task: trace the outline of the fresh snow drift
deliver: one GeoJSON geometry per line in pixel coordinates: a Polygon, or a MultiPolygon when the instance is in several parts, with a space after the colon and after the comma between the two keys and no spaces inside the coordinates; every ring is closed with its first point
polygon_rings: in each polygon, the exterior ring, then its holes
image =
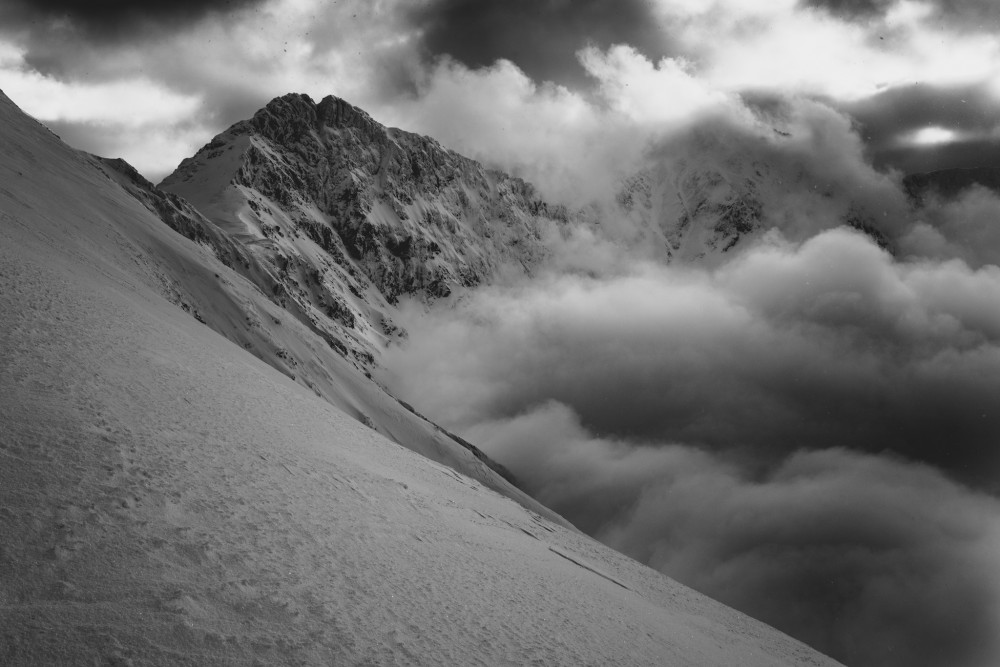
{"type": "MultiPolygon", "coordinates": [[[[783,634],[692,591],[548,518],[492,491],[479,481],[401,447],[362,423],[352,411],[381,404],[386,425],[400,419],[399,440],[420,430],[375,398],[353,365],[322,365],[339,356],[207,250],[171,230],[109,172],[106,164],[69,148],[0,95],[0,633],[0,662],[7,664],[457,664],[836,665],[783,634]],[[301,385],[273,357],[276,342],[331,373],[322,392],[301,385]]],[[[497,486],[466,449],[439,441],[437,455],[497,486]]]]}

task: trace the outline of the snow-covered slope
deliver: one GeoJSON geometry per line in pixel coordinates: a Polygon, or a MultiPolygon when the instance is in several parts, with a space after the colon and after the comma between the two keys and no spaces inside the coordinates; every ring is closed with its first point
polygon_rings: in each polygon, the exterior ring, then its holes
{"type": "MultiPolygon", "coordinates": [[[[277,299],[268,285],[276,284],[270,267],[199,215],[185,201],[162,192],[148,193],[134,185],[137,174],[128,175],[127,165],[114,165],[80,153],[68,153],[69,149],[57,143],[50,163],[58,166],[63,151],[81,168],[58,179],[22,177],[11,185],[18,194],[28,187],[37,187],[36,197],[50,209],[50,220],[67,207],[75,213],[70,221],[94,220],[97,227],[87,228],[82,236],[70,228],[62,229],[57,236],[89,248],[96,243],[97,261],[106,262],[111,251],[119,252],[118,265],[139,268],[142,283],[198,321],[356,419],[402,445],[469,476],[557,521],[561,520],[513,485],[505,470],[473,446],[439,428],[384,391],[365,374],[357,360],[335,347],[336,341],[300,319],[277,299]],[[110,217],[104,209],[90,211],[87,202],[95,198],[108,202],[117,215],[110,217]],[[165,221],[201,243],[194,243],[171,230],[165,221]]],[[[6,143],[13,157],[24,141],[14,134],[6,143]]]]}
{"type": "MultiPolygon", "coordinates": [[[[397,445],[291,378],[295,370],[267,364],[230,337],[244,335],[251,346],[298,341],[300,359],[315,363],[325,345],[207,250],[173,232],[89,156],[70,150],[0,94],[0,461],[0,659],[5,664],[476,664],[835,665],[793,639],[701,596],[466,477],[397,445]],[[246,323],[246,312],[258,312],[260,323],[246,323]]],[[[348,364],[343,375],[331,378],[348,410],[362,384],[351,385],[348,364]]]]}

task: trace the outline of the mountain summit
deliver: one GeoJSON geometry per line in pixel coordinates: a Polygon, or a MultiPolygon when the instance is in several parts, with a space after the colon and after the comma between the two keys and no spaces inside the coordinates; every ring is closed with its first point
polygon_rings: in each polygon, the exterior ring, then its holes
{"type": "Polygon", "coordinates": [[[355,351],[371,350],[396,331],[384,308],[406,294],[426,299],[447,297],[455,289],[489,282],[504,265],[530,270],[546,252],[539,240],[538,219],[562,215],[562,210],[543,203],[531,185],[448,150],[430,138],[382,126],[364,112],[331,95],[316,103],[306,95],[291,94],[275,99],[248,120],[240,122],[219,135],[159,184],[162,190],[182,196],[226,232],[238,239],[281,276],[285,294],[308,319],[328,315],[330,330],[355,351]],[[313,286],[306,295],[301,284],[313,286]]]}

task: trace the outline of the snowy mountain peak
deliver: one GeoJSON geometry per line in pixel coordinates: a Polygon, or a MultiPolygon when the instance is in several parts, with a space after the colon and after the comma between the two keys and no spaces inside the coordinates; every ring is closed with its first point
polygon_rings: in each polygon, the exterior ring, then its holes
{"type": "MultiPolygon", "coordinates": [[[[527,269],[545,252],[538,241],[536,218],[549,210],[529,185],[441,147],[433,139],[385,127],[341,99],[329,96],[316,105],[307,95],[290,94],[274,100],[251,118],[222,133],[160,184],[163,189],[183,195],[218,224],[236,233],[272,240],[301,259],[317,249],[290,239],[306,237],[356,282],[369,282],[391,304],[403,295],[434,298],[450,295],[452,289],[483,283],[507,263],[527,269]]],[[[324,270],[309,259],[310,269],[324,270]]]]}
{"type": "Polygon", "coordinates": [[[308,94],[290,93],[273,99],[246,123],[262,136],[282,144],[295,143],[302,135],[312,131],[321,131],[323,127],[340,128],[352,128],[361,132],[375,143],[385,137],[385,129],[364,111],[333,95],[326,96],[317,104],[308,94]]]}

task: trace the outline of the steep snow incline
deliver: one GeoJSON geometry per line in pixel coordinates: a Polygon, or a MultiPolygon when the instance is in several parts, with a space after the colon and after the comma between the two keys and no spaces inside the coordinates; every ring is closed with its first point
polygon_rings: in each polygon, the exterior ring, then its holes
{"type": "Polygon", "coordinates": [[[249,299],[266,317],[286,317],[277,307],[235,288],[244,280],[215,261],[213,254],[172,232],[84,155],[68,149],[0,94],[0,384],[0,654],[3,664],[456,664],[832,665],[836,664],[772,629],[745,617],[384,438],[199,322],[189,311],[198,308],[203,318],[239,316],[236,299],[249,299]]]}
{"type": "MultiPolygon", "coordinates": [[[[196,213],[183,200],[160,192],[152,196],[136,188],[122,189],[119,181],[130,187],[136,174],[125,179],[126,166],[116,165],[122,172],[111,171],[107,162],[71,150],[7,101],[4,110],[4,144],[8,163],[22,155],[32,156],[14,170],[17,179],[4,181],[13,201],[30,197],[30,210],[50,221],[59,220],[59,228],[37,227],[36,234],[48,234],[129,284],[141,285],[169,301],[181,310],[356,419],[406,447],[457,470],[551,518],[561,520],[502,477],[502,467],[417,414],[384,391],[361,372],[355,359],[333,348],[330,337],[311,329],[281,306],[273,292],[261,290],[274,282],[268,267],[196,213]],[[170,230],[161,218],[186,231],[206,245],[195,244],[170,230]],[[255,280],[250,283],[240,274],[224,265],[222,261],[255,280]]],[[[13,210],[9,205],[0,211],[12,216],[13,210]]]]}

